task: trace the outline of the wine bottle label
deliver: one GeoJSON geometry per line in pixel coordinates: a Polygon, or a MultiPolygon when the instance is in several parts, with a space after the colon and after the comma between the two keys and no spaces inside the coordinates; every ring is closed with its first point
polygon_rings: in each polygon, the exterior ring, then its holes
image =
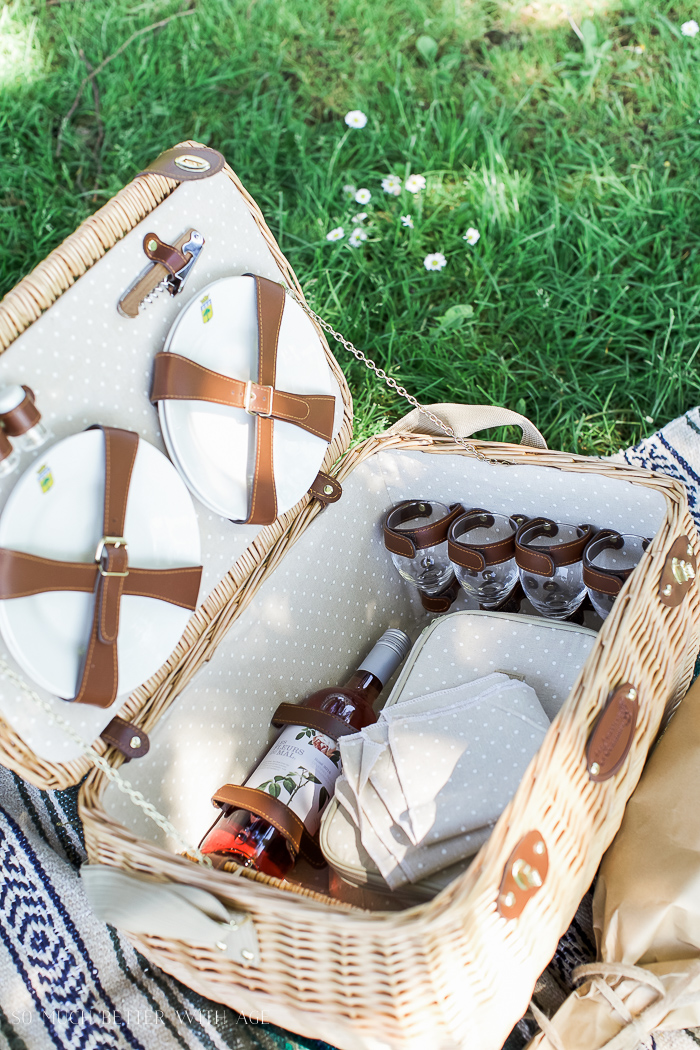
{"type": "Polygon", "coordinates": [[[264,791],[283,802],[301,818],[310,834],[314,835],[318,830],[323,812],[333,794],[335,782],[341,771],[341,758],[337,743],[334,739],[313,729],[300,726],[288,726],[281,733],[260,764],[246,781],[246,786],[264,791]]]}

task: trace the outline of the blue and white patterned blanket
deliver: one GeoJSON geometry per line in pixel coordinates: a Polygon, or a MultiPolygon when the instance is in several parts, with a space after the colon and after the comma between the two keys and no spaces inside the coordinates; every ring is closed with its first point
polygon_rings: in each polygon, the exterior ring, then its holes
{"type": "MultiPolygon", "coordinates": [[[[325,1050],[326,1044],[285,1033],[260,1017],[241,1017],[228,1008],[202,998],[166,974],[152,967],[119,932],[96,919],[90,909],[78,874],[85,852],[77,809],[77,788],[62,792],[41,792],[0,766],[0,1050],[183,1050],[325,1050]]],[[[612,458],[671,475],[686,483],[691,510],[700,529],[700,410],[694,409],[645,441],[612,458]]],[[[590,924],[590,905],[585,901],[539,986],[537,996],[543,1008],[553,1009],[569,993],[572,968],[593,958],[595,949],[590,924]]],[[[659,1050],[692,1050],[700,1041],[695,1033],[671,1033],[656,1040],[659,1050]]],[[[512,1050],[522,1046],[533,1027],[523,1021],[506,1044],[512,1050]]]]}

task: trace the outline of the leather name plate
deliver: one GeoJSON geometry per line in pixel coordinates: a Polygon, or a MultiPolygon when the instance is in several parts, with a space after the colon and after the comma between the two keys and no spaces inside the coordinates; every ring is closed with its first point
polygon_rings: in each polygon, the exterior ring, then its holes
{"type": "Polygon", "coordinates": [[[604,781],[615,775],[623,765],[633,741],[639,711],[638,694],[636,687],[630,683],[624,683],[616,688],[610,695],[603,711],[597,721],[589,738],[586,750],[587,767],[590,779],[596,782],[604,781]]]}

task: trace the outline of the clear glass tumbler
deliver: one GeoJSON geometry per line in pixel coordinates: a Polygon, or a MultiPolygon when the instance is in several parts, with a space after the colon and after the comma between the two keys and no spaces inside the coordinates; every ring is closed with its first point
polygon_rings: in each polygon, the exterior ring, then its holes
{"type": "Polygon", "coordinates": [[[583,581],[582,557],[584,549],[594,534],[592,525],[576,525],[559,522],[544,518],[536,518],[527,522],[519,528],[516,537],[516,559],[524,592],[537,612],[544,616],[557,619],[565,619],[572,615],[581,604],[586,594],[586,587],[583,581]]]}
{"type": "Polygon", "coordinates": [[[501,514],[478,510],[468,512],[454,521],[448,535],[448,553],[458,581],[467,593],[476,599],[483,608],[492,609],[502,604],[510,594],[518,580],[518,569],[515,559],[515,537],[518,524],[511,518],[501,514]]]}
{"type": "Polygon", "coordinates": [[[409,500],[395,505],[386,515],[384,521],[384,542],[401,577],[417,586],[422,594],[431,597],[442,593],[454,579],[454,574],[447,550],[447,532],[453,520],[464,512],[460,504],[454,504],[449,507],[441,502],[425,500],[409,500]]]}
{"type": "Polygon", "coordinates": [[[603,530],[589,543],[584,552],[583,561],[583,579],[596,612],[604,619],[609,615],[615,600],[625,582],[641,559],[651,540],[634,534],[621,534],[611,530],[603,530]]]}

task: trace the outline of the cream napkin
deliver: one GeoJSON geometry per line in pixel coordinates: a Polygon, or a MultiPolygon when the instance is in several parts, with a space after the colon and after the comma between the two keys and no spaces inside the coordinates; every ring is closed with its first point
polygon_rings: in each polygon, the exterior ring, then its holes
{"type": "Polygon", "coordinates": [[[385,708],[376,724],[340,741],[344,772],[336,786],[336,796],[358,827],[363,844],[391,888],[419,880],[444,867],[477,852],[518,785],[529,762],[541,744],[549,723],[532,687],[498,672],[476,681],[441,690],[385,708]]]}

